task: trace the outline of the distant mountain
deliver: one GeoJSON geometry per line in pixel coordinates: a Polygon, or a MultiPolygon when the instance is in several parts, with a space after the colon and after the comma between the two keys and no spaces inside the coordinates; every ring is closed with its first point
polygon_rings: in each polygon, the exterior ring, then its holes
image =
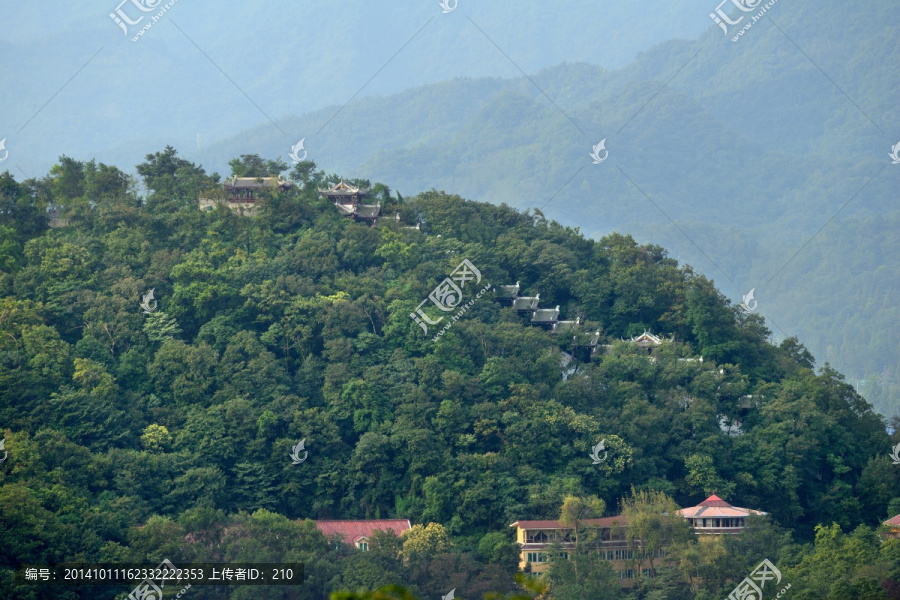
{"type": "MultiPolygon", "coordinates": [[[[638,15],[629,0],[609,0],[601,6],[587,0],[512,4],[498,0],[460,1],[454,11],[444,15],[437,0],[400,5],[373,2],[295,1],[242,2],[227,0],[213,4],[178,1],[135,44],[109,16],[119,3],[99,4],[86,11],[84,6],[67,2],[49,12],[44,5],[23,3],[5,6],[0,30],[0,52],[7,58],[0,66],[0,138],[9,137],[8,147],[19,168],[28,173],[46,172],[60,154],[120,164],[137,164],[146,153],[170,142],[185,151],[207,148],[213,141],[264,122],[282,136],[265,115],[280,123],[283,116],[300,114],[349,101],[357,95],[388,94],[456,77],[521,76],[517,66],[529,74],[564,61],[588,61],[611,68],[627,65],[641,51],[671,37],[694,37],[709,26],[707,0],[687,0],[677,3],[652,0],[644,3],[638,15]]],[[[143,14],[127,1],[120,9],[133,21],[143,14]]],[[[129,33],[137,31],[155,13],[149,12],[129,33]]],[[[308,135],[281,125],[288,137],[308,135]]]]}

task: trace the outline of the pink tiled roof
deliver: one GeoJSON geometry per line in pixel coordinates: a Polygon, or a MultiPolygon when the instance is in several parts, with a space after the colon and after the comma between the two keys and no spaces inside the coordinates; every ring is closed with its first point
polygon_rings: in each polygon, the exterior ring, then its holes
{"type": "Polygon", "coordinates": [[[682,516],[692,518],[700,517],[709,518],[722,518],[745,517],[751,514],[763,515],[767,513],[756,510],[733,506],[715,495],[714,494],[696,506],[683,509],[679,511],[682,516]]]}
{"type": "MultiPolygon", "coordinates": [[[[531,520],[527,521],[518,521],[511,524],[511,527],[517,527],[521,529],[561,529],[572,528],[562,526],[558,520],[531,520]]],[[[596,519],[588,519],[581,521],[582,524],[597,527],[611,527],[616,524],[620,525],[624,525],[625,521],[624,517],[620,516],[609,517],[596,519]]]]}
{"type": "Polygon", "coordinates": [[[336,534],[341,536],[345,543],[354,544],[363,538],[369,538],[376,530],[392,531],[399,536],[404,531],[411,529],[410,521],[406,519],[383,519],[381,520],[325,520],[315,521],[316,526],[325,536],[329,538],[336,534]]]}
{"type": "Polygon", "coordinates": [[[716,495],[711,495],[711,496],[699,504],[699,506],[718,507],[730,507],[731,505],[726,502],[716,495]]]}
{"type": "Polygon", "coordinates": [[[895,527],[900,527],[900,514],[899,514],[884,522],[884,524],[895,527]]]}

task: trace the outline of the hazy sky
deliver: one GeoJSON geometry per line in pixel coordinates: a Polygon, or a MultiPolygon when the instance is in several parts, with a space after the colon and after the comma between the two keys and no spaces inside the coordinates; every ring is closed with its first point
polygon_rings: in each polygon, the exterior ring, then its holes
{"type": "Polygon", "coordinates": [[[588,62],[608,68],[622,67],[639,52],[667,39],[696,36],[711,27],[709,0],[651,1],[637,4],[630,0],[509,3],[496,0],[462,0],[446,15],[437,0],[397,3],[275,0],[260,2],[178,0],[134,43],[135,34],[169,3],[158,0],[87,2],[0,3],[0,121],[0,133],[19,170],[42,175],[62,153],[84,160],[95,156],[111,161],[118,153],[143,155],[169,142],[183,149],[196,148],[262,123],[375,94],[386,94],[455,77],[515,77],[564,62],[588,62]],[[128,34],[109,16],[118,10],[128,34]],[[145,13],[136,5],[153,7],[145,13]]]}

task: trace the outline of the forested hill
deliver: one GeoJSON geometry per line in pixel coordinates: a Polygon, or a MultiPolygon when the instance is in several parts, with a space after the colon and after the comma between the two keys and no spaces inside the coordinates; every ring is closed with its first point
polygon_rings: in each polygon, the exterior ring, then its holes
{"type": "MultiPolygon", "coordinates": [[[[47,176],[19,183],[7,172],[0,179],[0,417],[8,459],[0,467],[0,564],[72,560],[307,560],[307,598],[344,585],[371,585],[317,541],[308,522],[294,544],[275,537],[303,518],[400,518],[443,524],[457,547],[491,562],[491,540],[506,539],[513,520],[558,517],[563,497],[598,495],[613,515],[631,488],[662,491],[690,507],[714,491],[734,504],[764,510],[801,540],[810,540],[816,524],[877,525],[900,492],[884,422],[835,370],[815,363],[798,339],[773,346],[759,315],[744,316],[703,277],[666,256],[665,249],[613,234],[594,242],[543,217],[434,191],[403,199],[378,183],[372,192],[387,217],[376,230],[342,217],[314,188],[337,179],[301,162],[293,191],[272,193],[255,219],[236,216],[223,207],[207,213],[197,210],[197,195],[216,184],[203,170],[167,149],[137,167],[150,193],[141,201],[120,169],[64,158],[47,176]],[[474,289],[514,283],[568,320],[581,319],[580,332],[600,331],[602,347],[592,358],[567,335],[552,335],[494,299],[492,291],[475,300],[474,289]],[[442,321],[426,335],[409,315],[466,258],[483,278],[463,289],[468,311],[434,342],[442,321]],[[625,339],[646,330],[668,339],[651,356],[625,339]],[[59,206],[69,226],[47,230],[45,206],[59,206]],[[588,452],[604,439],[610,460],[594,466],[588,452]],[[294,466],[288,453],[304,439],[307,460],[294,466]],[[742,421],[743,435],[726,435],[721,419],[742,421]],[[147,315],[138,304],[152,287],[157,307],[147,315]]],[[[254,157],[245,157],[241,170],[257,168],[254,157]]]]}

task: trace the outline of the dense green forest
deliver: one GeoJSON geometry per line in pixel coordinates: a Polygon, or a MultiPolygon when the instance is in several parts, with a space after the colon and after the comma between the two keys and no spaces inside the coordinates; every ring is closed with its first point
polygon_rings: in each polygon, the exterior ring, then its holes
{"type": "MultiPolygon", "coordinates": [[[[0,423],[9,457],[0,466],[0,598],[124,598],[126,589],[98,588],[81,592],[13,585],[13,565],[70,561],[123,562],[303,561],[307,582],[297,590],[192,588],[191,598],[321,598],[401,583],[419,597],[437,598],[455,587],[459,598],[474,599],[489,591],[520,595],[511,523],[519,519],[557,518],[573,498],[601,517],[641,509],[643,497],[690,507],[713,492],[740,506],[766,511],[740,537],[717,542],[672,530],[672,563],[630,592],[619,589],[608,566],[587,553],[553,564],[542,594],[556,600],[595,598],[722,598],[764,558],[778,565],[795,600],[888,598],[882,582],[900,579],[900,541],[881,542],[875,528],[900,510],[900,479],[888,453],[900,438],[837,371],[816,361],[796,337],[774,345],[760,315],[744,315],[704,276],[668,257],[665,250],[615,233],[594,241],[535,212],[471,201],[434,190],[407,199],[378,183],[371,189],[387,217],[374,229],[341,217],[315,188],[340,180],[307,161],[293,168],[294,189],[269,194],[255,218],[240,217],[224,207],[201,213],[195,200],[220,180],[167,147],[136,167],[147,193],[117,167],[62,157],[46,176],[18,182],[8,171],[0,177],[0,423]],[[606,348],[591,356],[485,295],[434,342],[409,315],[464,258],[492,285],[515,284],[601,335],[606,348]],[[406,537],[380,536],[366,554],[325,539],[308,518],[407,518],[419,526],[406,537]],[[647,330],[668,338],[652,355],[623,340],[647,330]],[[594,466],[587,454],[603,438],[613,460],[594,466]],[[293,466],[288,452],[303,438],[309,458],[293,466]],[[69,225],[48,229],[47,207],[57,209],[69,225]],[[159,305],[147,315],[138,305],[151,288],[159,305]],[[725,434],[721,420],[741,422],[742,435],[725,434]]],[[[233,173],[254,176],[284,172],[286,164],[247,154],[231,162],[233,173]]]]}

